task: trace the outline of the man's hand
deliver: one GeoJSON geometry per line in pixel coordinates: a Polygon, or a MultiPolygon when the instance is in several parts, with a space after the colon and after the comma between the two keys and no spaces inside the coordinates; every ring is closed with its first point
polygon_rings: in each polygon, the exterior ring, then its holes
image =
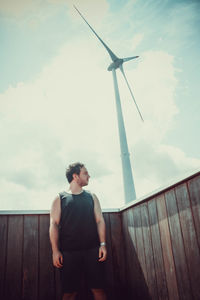
{"type": "Polygon", "coordinates": [[[57,252],[53,252],[53,265],[58,268],[61,268],[63,265],[63,256],[61,252],[59,251],[55,251],[57,252]]]}
{"type": "Polygon", "coordinates": [[[100,246],[99,251],[99,261],[101,261],[101,262],[106,260],[107,255],[107,251],[106,246],[100,246]]]}

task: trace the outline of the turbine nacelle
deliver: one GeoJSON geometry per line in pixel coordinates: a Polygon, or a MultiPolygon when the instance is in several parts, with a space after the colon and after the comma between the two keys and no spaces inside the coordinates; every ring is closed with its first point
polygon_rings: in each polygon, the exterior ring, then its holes
{"type": "Polygon", "coordinates": [[[120,65],[124,64],[123,63],[123,59],[118,59],[116,60],[110,64],[108,68],[106,69],[109,71],[113,71],[111,70],[116,69],[120,67],[120,65]]]}
{"type": "Polygon", "coordinates": [[[114,69],[120,68],[120,67],[123,63],[139,57],[140,56],[132,56],[134,57],[129,57],[121,59],[119,58],[115,59],[109,66],[107,69],[108,71],[112,71],[114,69]]]}

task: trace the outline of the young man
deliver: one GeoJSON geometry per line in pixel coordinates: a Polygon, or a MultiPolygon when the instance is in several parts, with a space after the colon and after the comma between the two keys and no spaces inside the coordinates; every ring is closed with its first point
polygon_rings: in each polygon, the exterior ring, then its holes
{"type": "Polygon", "coordinates": [[[82,273],[83,272],[89,287],[92,290],[95,300],[106,300],[106,296],[104,290],[105,285],[104,264],[107,255],[105,239],[105,225],[99,201],[95,194],[92,194],[82,188],[88,184],[90,177],[86,168],[82,163],[74,163],[69,166],[66,171],[66,176],[70,185],[69,190],[61,193],[56,197],[52,204],[50,215],[50,226],[49,231],[53,254],[53,265],[60,269],[61,280],[63,295],[63,300],[74,300],[77,294],[80,284],[82,273]]]}

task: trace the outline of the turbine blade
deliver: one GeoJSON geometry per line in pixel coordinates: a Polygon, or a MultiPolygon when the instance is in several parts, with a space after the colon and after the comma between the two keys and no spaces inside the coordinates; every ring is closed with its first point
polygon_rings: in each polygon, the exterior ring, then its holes
{"type": "Polygon", "coordinates": [[[140,57],[138,56],[135,56],[131,57],[123,58],[123,62],[124,62],[140,57]]]}
{"type": "Polygon", "coordinates": [[[103,45],[105,47],[109,54],[113,62],[119,58],[111,51],[111,50],[103,41],[98,35],[95,31],[90,25],[80,12],[76,7],[77,6],[73,5],[74,7],[82,18],[90,28],[93,32],[103,45]]]}
{"type": "Polygon", "coordinates": [[[129,84],[123,69],[123,67],[121,64],[119,67],[123,75],[128,87],[131,94],[132,98],[133,99],[136,106],[138,112],[140,116],[142,121],[144,122],[143,118],[137,104],[132,92],[132,91],[129,84]]]}

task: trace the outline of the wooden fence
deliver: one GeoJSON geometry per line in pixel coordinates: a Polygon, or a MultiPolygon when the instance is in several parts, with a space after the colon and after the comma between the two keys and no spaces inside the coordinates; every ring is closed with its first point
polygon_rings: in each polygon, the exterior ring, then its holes
{"type": "MultiPolygon", "coordinates": [[[[197,173],[155,194],[127,206],[117,211],[104,212],[107,231],[108,258],[106,264],[106,278],[108,299],[153,299],[170,299],[200,300],[200,173],[197,173]]],[[[59,271],[52,264],[52,256],[49,238],[49,212],[38,213],[34,212],[9,212],[1,211],[0,217],[0,299],[5,300],[47,300],[58,300],[62,299],[60,284],[59,271]]],[[[78,298],[84,300],[93,299],[84,282],[78,298]]]]}
{"type": "Polygon", "coordinates": [[[178,184],[146,200],[141,203],[122,212],[122,218],[123,236],[125,240],[125,251],[127,280],[127,284],[131,289],[133,299],[182,299],[189,300],[200,299],[200,177],[198,173],[197,175],[178,184]]]}

